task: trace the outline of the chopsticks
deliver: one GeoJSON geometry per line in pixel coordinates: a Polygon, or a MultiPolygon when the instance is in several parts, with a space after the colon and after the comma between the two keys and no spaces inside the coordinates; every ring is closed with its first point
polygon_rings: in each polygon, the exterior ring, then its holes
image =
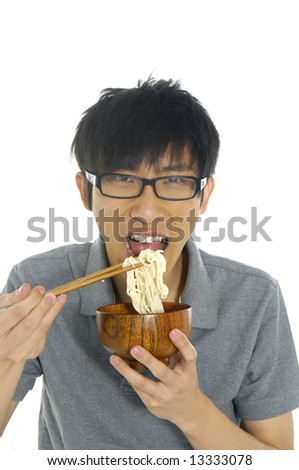
{"type": "Polygon", "coordinates": [[[122,263],[116,265],[108,267],[104,269],[88,275],[68,283],[64,284],[53,289],[49,291],[51,293],[57,296],[63,294],[65,294],[72,291],[109,278],[143,266],[143,264],[139,263],[134,266],[122,267],[122,263]]]}

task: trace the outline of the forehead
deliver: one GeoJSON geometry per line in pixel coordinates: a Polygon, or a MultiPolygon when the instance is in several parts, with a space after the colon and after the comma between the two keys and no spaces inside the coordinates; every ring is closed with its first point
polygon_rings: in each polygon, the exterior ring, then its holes
{"type": "Polygon", "coordinates": [[[145,161],[136,169],[137,171],[144,170],[148,171],[153,170],[159,174],[163,174],[164,172],[177,171],[182,171],[197,174],[198,172],[198,168],[196,164],[192,160],[189,150],[185,148],[179,157],[174,155],[168,149],[155,163],[151,164],[145,161]]]}

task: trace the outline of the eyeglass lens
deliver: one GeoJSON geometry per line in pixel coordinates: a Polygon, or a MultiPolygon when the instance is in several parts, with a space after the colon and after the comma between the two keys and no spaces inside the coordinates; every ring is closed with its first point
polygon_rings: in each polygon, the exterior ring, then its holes
{"type": "MultiPolygon", "coordinates": [[[[142,188],[142,180],[132,176],[117,174],[112,174],[110,175],[106,175],[101,178],[101,188],[103,193],[108,196],[121,197],[134,197],[140,195],[142,188]]],[[[169,176],[156,180],[155,183],[156,192],[159,197],[173,199],[181,199],[193,197],[196,189],[196,181],[190,178],[177,176],[169,176]]]]}

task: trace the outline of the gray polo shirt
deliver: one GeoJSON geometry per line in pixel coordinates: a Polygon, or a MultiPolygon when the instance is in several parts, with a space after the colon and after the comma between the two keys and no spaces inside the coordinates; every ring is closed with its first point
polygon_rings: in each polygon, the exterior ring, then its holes
{"type": "MultiPolygon", "coordinates": [[[[287,412],[299,406],[299,384],[298,363],[283,299],[277,282],[264,272],[230,260],[210,255],[199,250],[193,241],[189,240],[186,246],[189,256],[189,265],[187,281],[182,297],[182,302],[191,304],[193,313],[193,328],[190,340],[198,351],[197,369],[201,389],[232,421],[239,425],[242,419],[257,420],[273,417],[287,412]]],[[[45,349],[38,359],[27,362],[14,399],[20,402],[34,385],[36,377],[43,375],[43,386],[39,424],[39,449],[191,449],[190,444],[178,428],[168,421],[153,417],[130,386],[109,363],[109,354],[101,345],[97,335],[95,316],[97,307],[115,302],[111,280],[108,280],[69,294],[67,304],[49,332],[45,349]]],[[[41,284],[50,289],[105,267],[107,263],[104,243],[99,239],[92,244],[68,245],[27,259],[13,268],[5,288],[9,293],[26,281],[34,285],[41,284]]]]}

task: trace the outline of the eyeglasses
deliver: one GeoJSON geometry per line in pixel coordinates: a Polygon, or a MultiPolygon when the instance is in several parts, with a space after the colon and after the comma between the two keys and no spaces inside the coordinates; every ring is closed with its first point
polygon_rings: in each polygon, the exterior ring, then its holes
{"type": "Polygon", "coordinates": [[[123,199],[136,198],[140,196],[145,186],[148,185],[152,187],[156,196],[159,198],[167,200],[186,200],[194,198],[197,193],[203,190],[207,183],[207,177],[200,179],[193,176],[166,176],[149,179],[126,174],[110,173],[99,175],[95,175],[85,170],[86,178],[91,184],[99,189],[104,196],[108,196],[114,198],[121,198],[123,199]]]}

